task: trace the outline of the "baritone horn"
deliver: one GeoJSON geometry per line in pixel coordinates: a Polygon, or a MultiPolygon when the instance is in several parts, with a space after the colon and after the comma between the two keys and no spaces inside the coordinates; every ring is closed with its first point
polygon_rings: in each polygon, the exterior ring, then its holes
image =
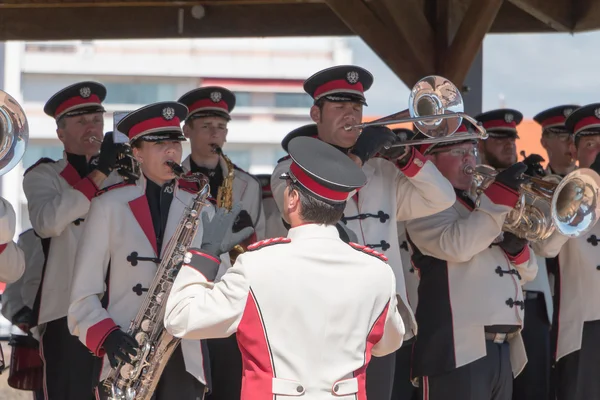
{"type": "Polygon", "coordinates": [[[371,126],[391,125],[400,123],[413,122],[415,127],[429,139],[408,140],[393,144],[389,147],[396,147],[448,142],[460,140],[479,139],[486,139],[488,136],[484,128],[475,119],[464,113],[464,104],[461,93],[451,81],[441,76],[431,75],[423,78],[414,85],[409,96],[409,100],[407,109],[367,123],[346,126],[345,130],[360,129],[371,126]],[[453,136],[464,119],[469,121],[478,132],[453,136]]]}
{"type": "Polygon", "coordinates": [[[24,111],[20,104],[10,95],[0,89],[0,176],[4,175],[14,168],[21,160],[26,150],[29,137],[29,131],[28,122],[24,111]]]}
{"type": "MultiPolygon", "coordinates": [[[[519,198],[515,207],[509,213],[504,221],[503,231],[512,233],[519,237],[533,242],[546,239],[555,231],[571,238],[579,237],[589,231],[596,223],[600,216],[600,208],[598,202],[598,194],[600,187],[600,175],[591,169],[585,168],[579,168],[558,181],[552,176],[542,178],[528,177],[526,182],[520,185],[519,198]]],[[[479,205],[480,195],[495,179],[497,171],[488,165],[479,165],[475,167],[467,165],[463,172],[474,177],[472,192],[476,198],[476,205],[479,205]]]]}

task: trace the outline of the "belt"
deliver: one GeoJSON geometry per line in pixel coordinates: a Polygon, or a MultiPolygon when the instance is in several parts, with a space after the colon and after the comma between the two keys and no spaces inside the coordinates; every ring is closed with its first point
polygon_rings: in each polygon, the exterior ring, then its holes
{"type": "Polygon", "coordinates": [[[536,291],[524,291],[524,299],[527,300],[534,300],[538,298],[541,293],[536,291]]]}
{"type": "Polygon", "coordinates": [[[518,332],[508,333],[499,333],[485,332],[485,339],[488,340],[495,342],[493,343],[501,344],[511,339],[518,334],[518,332]]]}

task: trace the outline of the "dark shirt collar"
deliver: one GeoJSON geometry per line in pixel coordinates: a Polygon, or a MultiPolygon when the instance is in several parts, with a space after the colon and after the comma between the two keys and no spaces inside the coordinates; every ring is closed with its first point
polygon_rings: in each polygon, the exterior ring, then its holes
{"type": "Polygon", "coordinates": [[[68,163],[71,164],[82,178],[88,175],[95,168],[97,164],[98,158],[97,156],[92,157],[88,163],[85,155],[77,155],[72,153],[66,152],[67,158],[68,163]]]}

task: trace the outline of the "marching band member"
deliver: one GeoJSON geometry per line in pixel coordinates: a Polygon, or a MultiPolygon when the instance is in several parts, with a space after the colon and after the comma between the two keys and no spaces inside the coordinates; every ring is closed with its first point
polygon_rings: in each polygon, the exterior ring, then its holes
{"type": "Polygon", "coordinates": [[[545,171],[547,175],[558,175],[562,177],[576,169],[576,150],[574,146],[573,137],[572,133],[568,131],[564,125],[566,118],[575,110],[580,107],[577,105],[561,105],[543,111],[534,116],[534,120],[540,124],[542,128],[542,135],[540,141],[547,153],[548,157],[548,165],[545,171]]]}
{"type": "Polygon", "coordinates": [[[261,184],[262,194],[262,206],[265,217],[265,238],[286,237],[288,230],[284,224],[284,222],[278,209],[272,194],[270,180],[271,182],[271,174],[261,174],[255,176],[261,184]]]}
{"type": "Polygon", "coordinates": [[[13,240],[15,233],[16,216],[12,206],[5,198],[0,197],[0,282],[10,283],[19,280],[25,271],[25,263],[24,256],[22,251],[13,240]]]}
{"type": "Polygon", "coordinates": [[[519,163],[499,173],[495,181],[482,195],[479,207],[475,208],[471,194],[472,176],[465,173],[466,165],[474,167],[477,155],[474,140],[464,140],[421,146],[421,150],[451,182],[456,192],[456,201],[453,207],[434,215],[407,221],[406,226],[414,266],[419,272],[419,301],[416,314],[419,330],[413,350],[412,374],[419,379],[419,392],[423,399],[466,400],[510,400],[512,393],[513,374],[518,375],[527,361],[520,333],[523,322],[523,294],[521,284],[534,278],[537,271],[537,265],[526,243],[505,232],[503,241],[494,243],[501,234],[505,217],[517,203],[519,188],[526,165],[519,163]]]}
{"type": "MultiPolygon", "coordinates": [[[[525,321],[524,327],[521,333],[525,347],[528,361],[523,371],[515,378],[513,390],[513,399],[545,399],[549,398],[550,376],[550,331],[552,319],[552,299],[545,260],[538,258],[538,272],[534,279],[523,286],[525,303],[524,307],[525,321]]],[[[479,146],[482,162],[500,171],[509,167],[518,161],[515,141],[518,136],[516,127],[521,123],[523,117],[521,113],[515,110],[507,109],[500,109],[486,112],[475,117],[486,129],[489,136],[487,140],[479,142],[479,146]]],[[[532,154],[524,160],[524,164],[531,164],[527,173],[536,175],[544,172],[535,161],[536,154],[532,154]],[[539,168],[530,168],[537,165],[539,168]]],[[[559,116],[554,112],[543,116],[544,120],[556,127],[564,123],[565,116],[559,116]]]]}
{"type": "MultiPolygon", "coordinates": [[[[413,384],[411,380],[411,366],[412,348],[414,343],[415,337],[403,341],[402,347],[396,353],[396,360],[394,382],[392,394],[392,399],[410,400],[416,399],[417,393],[417,389],[413,384]]],[[[397,221],[398,240],[400,251],[408,301],[413,313],[416,313],[418,301],[418,283],[419,285],[418,271],[413,267],[406,235],[405,221],[397,221]]],[[[404,128],[392,129],[401,142],[416,136],[412,130],[404,128]]]]}
{"type": "Polygon", "coordinates": [[[33,229],[28,229],[20,234],[17,244],[24,254],[25,271],[19,280],[7,285],[2,295],[2,315],[21,331],[27,334],[19,333],[11,334],[9,344],[11,348],[11,362],[8,381],[12,387],[18,390],[32,390],[34,394],[33,399],[38,400],[43,400],[45,397],[43,389],[43,364],[39,352],[39,329],[35,326],[35,318],[33,312],[35,297],[40,285],[42,271],[45,259],[40,238],[36,235],[33,229]]]}
{"type": "MultiPolygon", "coordinates": [[[[183,128],[185,136],[190,140],[191,154],[183,161],[182,165],[186,171],[200,172],[209,177],[212,197],[216,199],[218,190],[221,186],[224,178],[229,172],[225,160],[214,151],[214,145],[222,148],[226,141],[228,130],[227,124],[231,119],[230,115],[236,103],[235,95],[230,91],[221,87],[203,87],[190,91],[177,100],[188,107],[189,113],[183,128]]],[[[255,230],[256,239],[260,240],[264,238],[265,224],[261,198],[261,186],[257,179],[253,176],[234,165],[233,198],[234,203],[242,203],[243,209],[241,216],[249,213],[250,220],[255,230]]]]}
{"type": "Polygon", "coordinates": [[[391,268],[384,262],[385,257],[369,248],[343,242],[334,226],[340,219],[350,194],[365,184],[366,176],[349,158],[331,146],[313,138],[294,138],[289,144],[289,152],[293,162],[285,173],[284,217],[291,226],[287,238],[268,239],[251,246],[217,283],[213,283],[217,273],[219,255],[228,252],[232,245],[229,233],[235,216],[218,210],[214,219],[205,227],[207,235],[200,248],[191,249],[168,298],[165,319],[167,330],[177,337],[195,339],[229,336],[235,331],[244,360],[244,368],[241,398],[255,400],[297,396],[313,399],[365,398],[365,371],[372,355],[382,356],[396,350],[402,343],[404,327],[396,306],[395,280],[391,268]]]}
{"type": "Polygon", "coordinates": [[[16,281],[8,284],[2,294],[2,306],[1,311],[3,316],[24,332],[28,332],[35,322],[33,312],[35,297],[41,281],[41,275],[45,259],[40,238],[37,237],[33,229],[28,229],[19,235],[17,245],[24,255],[24,260],[25,270],[22,276],[16,281]]]}
{"type": "MultiPolygon", "coordinates": [[[[556,323],[555,328],[557,334],[555,352],[556,396],[557,400],[578,400],[600,398],[600,382],[594,372],[600,361],[600,348],[596,339],[600,333],[600,309],[598,305],[600,301],[600,273],[598,268],[600,225],[596,224],[589,232],[576,238],[570,238],[556,232],[547,240],[534,244],[534,250],[540,255],[547,257],[554,257],[558,255],[558,270],[555,294],[556,323]]],[[[580,108],[570,114],[565,123],[566,128],[573,133],[580,168],[590,168],[600,174],[600,103],[594,103],[580,108]]]]}
{"type": "Polygon", "coordinates": [[[92,384],[96,362],[87,349],[69,333],[66,317],[69,305],[69,295],[73,273],[76,250],[91,200],[99,188],[109,183],[108,176],[116,163],[117,151],[110,133],[103,137],[103,101],[106,95],[106,87],[96,82],[80,82],[64,88],[50,98],[43,109],[45,113],[55,119],[57,126],[57,134],[64,146],[64,158],[56,161],[44,157],[25,172],[23,183],[31,224],[36,233],[42,240],[45,256],[42,279],[34,304],[34,314],[37,324],[43,324],[41,346],[44,363],[44,381],[46,398],[50,400],[86,399],[92,396],[92,384]],[[93,142],[93,137],[103,144],[93,142]]]}
{"type": "MultiPolygon", "coordinates": [[[[364,93],[372,85],[373,77],[367,70],[356,66],[336,66],[318,72],[304,82],[304,89],[316,101],[310,110],[310,117],[317,124],[318,138],[331,145],[350,157],[360,166],[367,177],[367,184],[347,202],[342,220],[358,237],[360,244],[382,251],[386,256],[395,274],[401,315],[407,326],[407,340],[416,333],[416,324],[407,299],[397,233],[396,222],[433,214],[451,206],[455,197],[450,184],[439,172],[431,162],[427,162],[414,147],[393,148],[394,154],[390,152],[387,159],[375,156],[385,146],[393,143],[397,138],[390,129],[383,127],[366,127],[359,136],[359,129],[346,130],[346,127],[361,123],[363,107],[366,103],[364,93]]],[[[390,400],[394,377],[395,355],[391,353],[388,357],[374,359],[367,374],[368,397],[377,400],[390,400]]],[[[279,161],[272,176],[271,185],[279,210],[283,211],[283,197],[286,187],[277,177],[289,169],[291,162],[290,158],[279,161]]]]}
{"type": "MultiPolygon", "coordinates": [[[[118,124],[118,130],[128,135],[136,159],[140,164],[142,175],[136,182],[113,185],[93,200],[78,250],[68,318],[71,331],[93,354],[104,359],[100,380],[105,380],[110,368],[122,360],[128,362],[139,344],[125,332],[140,309],[148,289],[155,277],[162,255],[177,227],[185,209],[189,205],[196,190],[176,180],[168,161],[181,162],[183,134],[180,125],[187,114],[187,108],[178,102],[160,102],[143,107],[125,116],[118,124]]],[[[202,346],[196,341],[183,341],[174,352],[164,370],[155,392],[156,400],[172,399],[175,392],[180,400],[195,400],[204,397],[206,376],[202,346]]],[[[104,400],[109,394],[101,381],[96,392],[104,400]]],[[[202,214],[213,215],[215,210],[209,205],[202,209],[202,214]]],[[[202,225],[193,242],[200,246],[202,238],[202,225]]]]}
{"type": "MultiPolygon", "coordinates": [[[[212,197],[216,199],[219,190],[224,182],[224,178],[230,172],[224,158],[216,153],[213,146],[223,147],[226,141],[228,130],[227,126],[231,118],[230,114],[235,106],[236,99],[234,94],[225,88],[212,86],[194,89],[180,97],[178,101],[190,109],[183,128],[184,135],[190,140],[191,154],[182,163],[185,171],[200,172],[209,177],[212,197]]],[[[241,378],[241,357],[235,336],[207,341],[210,353],[212,386],[211,393],[207,395],[207,400],[238,400],[241,387],[241,379],[232,379],[232,375],[241,378]]],[[[246,244],[265,238],[265,218],[262,206],[262,192],[260,184],[255,177],[235,166],[232,193],[234,203],[242,203],[243,209],[233,230],[237,231],[246,226],[254,226],[256,234],[249,238],[246,244]]]]}

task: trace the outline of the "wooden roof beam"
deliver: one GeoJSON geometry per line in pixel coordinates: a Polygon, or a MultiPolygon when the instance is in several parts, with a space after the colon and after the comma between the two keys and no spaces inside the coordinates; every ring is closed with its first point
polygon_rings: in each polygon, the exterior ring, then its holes
{"type": "Polygon", "coordinates": [[[425,15],[423,6],[418,3],[418,0],[379,0],[385,7],[388,11],[394,23],[395,27],[401,35],[407,39],[406,41],[408,53],[420,64],[423,76],[433,73],[435,66],[435,39],[434,32],[425,15]]]}
{"type": "MultiPolygon", "coordinates": [[[[433,62],[429,65],[422,65],[422,58],[415,55],[412,44],[407,43],[410,39],[397,30],[395,26],[391,27],[379,16],[361,0],[325,0],[325,2],[337,16],[377,54],[407,86],[411,87],[425,74],[433,71],[433,62]]],[[[422,52],[428,52],[430,49],[418,49],[422,52]]]]}
{"type": "Polygon", "coordinates": [[[573,8],[574,0],[507,0],[513,4],[555,30],[563,32],[573,32],[575,25],[573,8]]]}
{"type": "Polygon", "coordinates": [[[449,46],[441,63],[441,69],[438,73],[452,81],[456,86],[461,87],[468,72],[482,44],[484,37],[490,29],[504,0],[472,0],[472,1],[463,18],[450,46],[449,46]]]}

